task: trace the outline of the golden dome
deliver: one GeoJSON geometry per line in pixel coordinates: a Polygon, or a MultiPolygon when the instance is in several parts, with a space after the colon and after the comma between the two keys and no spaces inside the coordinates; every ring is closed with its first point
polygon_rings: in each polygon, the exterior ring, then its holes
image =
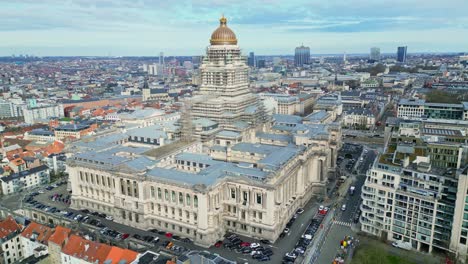
{"type": "Polygon", "coordinates": [[[228,27],[227,26],[227,20],[223,15],[220,19],[220,26],[212,33],[210,41],[211,45],[236,45],[237,43],[237,39],[235,33],[228,27]]]}

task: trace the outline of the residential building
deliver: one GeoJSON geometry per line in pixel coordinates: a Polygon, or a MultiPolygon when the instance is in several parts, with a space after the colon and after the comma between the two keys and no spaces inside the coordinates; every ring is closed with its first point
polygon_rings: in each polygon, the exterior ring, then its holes
{"type": "Polygon", "coordinates": [[[7,118],[18,117],[23,116],[21,106],[14,103],[10,101],[0,100],[0,118],[7,118]]]}
{"type": "Polygon", "coordinates": [[[375,126],[376,119],[374,115],[369,109],[363,108],[353,108],[355,109],[351,109],[344,111],[342,121],[344,126],[349,128],[364,129],[369,129],[375,126]]]}
{"type": "Polygon", "coordinates": [[[398,47],[397,52],[397,61],[401,63],[405,63],[407,58],[407,46],[400,46],[402,47],[398,47]]]}
{"type": "Polygon", "coordinates": [[[0,223],[0,263],[5,264],[12,264],[17,262],[23,259],[23,255],[21,243],[20,239],[20,235],[22,228],[15,220],[11,215],[10,215],[3,219],[0,223]]]}
{"type": "Polygon", "coordinates": [[[300,67],[304,66],[305,65],[310,64],[310,48],[302,45],[300,46],[295,48],[295,53],[294,62],[295,66],[300,67]]]}
{"type": "Polygon", "coordinates": [[[49,237],[48,244],[48,250],[50,258],[50,262],[53,263],[61,263],[62,256],[61,255],[62,248],[67,244],[68,240],[69,237],[71,233],[71,229],[63,227],[64,226],[57,226],[54,231],[52,235],[49,237]]]}
{"type": "Polygon", "coordinates": [[[292,115],[296,114],[301,115],[306,115],[312,112],[314,103],[316,99],[315,95],[307,94],[290,95],[288,94],[280,94],[260,93],[259,96],[265,106],[266,111],[271,114],[279,114],[292,115]]]}
{"type": "Polygon", "coordinates": [[[48,105],[39,105],[33,106],[29,105],[22,108],[25,123],[31,124],[39,122],[48,122],[48,119],[52,117],[64,117],[64,109],[62,104],[52,104],[48,105]]]}
{"type": "Polygon", "coordinates": [[[429,123],[422,121],[401,120],[391,125],[387,132],[388,138],[384,153],[378,156],[372,167],[367,173],[367,177],[362,189],[362,215],[360,219],[362,231],[374,235],[393,241],[398,240],[407,242],[415,249],[430,252],[436,249],[440,251],[450,251],[454,248],[461,247],[458,243],[461,234],[460,217],[455,210],[463,212],[462,208],[456,209],[456,206],[464,206],[463,201],[466,194],[466,187],[460,187],[463,176],[463,167],[467,165],[468,157],[467,135],[463,132],[464,126],[436,129],[429,123]],[[459,193],[465,192],[461,195],[457,195],[457,188],[459,193]],[[455,229],[459,234],[454,235],[455,229]]]}
{"type": "Polygon", "coordinates": [[[0,177],[0,181],[2,192],[5,195],[21,191],[27,189],[35,187],[39,185],[49,183],[50,179],[49,174],[49,167],[45,165],[40,165],[42,166],[35,167],[28,170],[25,170],[5,176],[0,177]]]}
{"type": "Polygon", "coordinates": [[[33,129],[33,130],[29,132],[25,132],[24,137],[27,140],[44,142],[51,141],[55,141],[55,135],[54,131],[47,130],[43,129],[33,129]]]}
{"type": "Polygon", "coordinates": [[[61,140],[69,138],[75,139],[79,139],[83,136],[91,133],[97,128],[97,124],[96,123],[90,124],[86,124],[82,123],[84,124],[71,124],[61,125],[57,127],[54,128],[54,133],[55,137],[57,140],[61,140]]]}
{"type": "Polygon", "coordinates": [[[53,232],[53,229],[47,226],[39,224],[35,222],[30,222],[21,233],[20,239],[22,247],[23,254],[23,258],[27,258],[33,256],[37,258],[48,254],[48,241],[53,232]]]}
{"type": "Polygon", "coordinates": [[[97,263],[101,264],[128,264],[133,262],[138,257],[138,253],[134,251],[104,244],[88,240],[76,235],[71,234],[61,252],[61,264],[93,264],[97,263]]]}

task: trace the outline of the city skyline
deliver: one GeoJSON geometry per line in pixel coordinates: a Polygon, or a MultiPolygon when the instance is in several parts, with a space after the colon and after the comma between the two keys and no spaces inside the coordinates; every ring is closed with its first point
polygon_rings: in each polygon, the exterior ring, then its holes
{"type": "Polygon", "coordinates": [[[231,26],[237,33],[244,52],[254,51],[258,54],[293,54],[295,47],[301,43],[311,48],[311,54],[346,53],[368,53],[370,47],[380,47],[383,53],[396,53],[397,46],[408,46],[412,52],[464,52],[468,43],[468,20],[462,11],[468,9],[468,2],[459,0],[441,3],[434,1],[399,1],[390,3],[377,3],[358,0],[345,4],[338,1],[294,1],[285,3],[274,0],[242,1],[233,3],[224,1],[179,1],[175,3],[155,3],[148,1],[100,1],[93,3],[82,1],[67,2],[48,0],[39,4],[32,1],[16,3],[1,0],[0,23],[0,35],[3,41],[0,45],[0,57],[15,54],[33,54],[39,56],[157,56],[161,50],[168,55],[197,55],[202,53],[200,48],[208,46],[209,36],[206,32],[212,29],[221,13],[226,14],[231,26]]]}

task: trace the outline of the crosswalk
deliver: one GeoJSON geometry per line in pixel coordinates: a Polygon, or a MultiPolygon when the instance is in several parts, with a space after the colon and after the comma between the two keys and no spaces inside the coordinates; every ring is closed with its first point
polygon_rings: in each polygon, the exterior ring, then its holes
{"type": "Polygon", "coordinates": [[[340,221],[336,221],[336,220],[332,222],[335,224],[345,226],[351,227],[352,225],[352,223],[348,222],[340,221]]]}

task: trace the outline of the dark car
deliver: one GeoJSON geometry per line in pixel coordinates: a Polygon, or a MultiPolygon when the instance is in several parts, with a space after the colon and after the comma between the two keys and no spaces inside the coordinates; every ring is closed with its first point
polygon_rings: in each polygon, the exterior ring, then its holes
{"type": "Polygon", "coordinates": [[[264,239],[259,241],[263,244],[269,245],[271,243],[269,242],[271,241],[264,239]]]}
{"type": "Polygon", "coordinates": [[[82,209],[81,212],[83,213],[88,214],[91,212],[87,209],[82,209]]]}
{"type": "Polygon", "coordinates": [[[157,233],[160,235],[164,235],[167,233],[164,231],[158,231],[157,233]]]}
{"type": "Polygon", "coordinates": [[[243,254],[250,254],[252,251],[253,250],[249,247],[245,247],[243,248],[239,251],[243,254]]]}
{"type": "Polygon", "coordinates": [[[260,259],[257,259],[262,262],[267,261],[271,260],[270,259],[270,257],[265,255],[262,255],[260,259]]]}
{"type": "Polygon", "coordinates": [[[269,248],[265,249],[262,253],[263,255],[272,256],[274,254],[272,250],[269,248]]]}
{"type": "Polygon", "coordinates": [[[147,230],[153,233],[157,233],[160,232],[156,229],[149,229],[151,230],[147,230]]]}
{"type": "Polygon", "coordinates": [[[152,242],[150,241],[154,240],[154,237],[152,236],[147,235],[143,237],[143,240],[147,242],[152,242]]]}
{"type": "Polygon", "coordinates": [[[185,243],[189,243],[190,244],[194,242],[190,239],[188,238],[187,238],[183,238],[181,241],[185,243]]]}
{"type": "Polygon", "coordinates": [[[254,259],[258,259],[257,260],[263,257],[263,254],[256,254],[252,255],[253,260],[254,259]]]}
{"type": "Polygon", "coordinates": [[[171,237],[175,240],[179,240],[182,238],[180,236],[174,235],[171,237]]]}
{"type": "Polygon", "coordinates": [[[137,234],[133,234],[132,237],[136,239],[140,240],[143,238],[141,236],[137,234]]]}

